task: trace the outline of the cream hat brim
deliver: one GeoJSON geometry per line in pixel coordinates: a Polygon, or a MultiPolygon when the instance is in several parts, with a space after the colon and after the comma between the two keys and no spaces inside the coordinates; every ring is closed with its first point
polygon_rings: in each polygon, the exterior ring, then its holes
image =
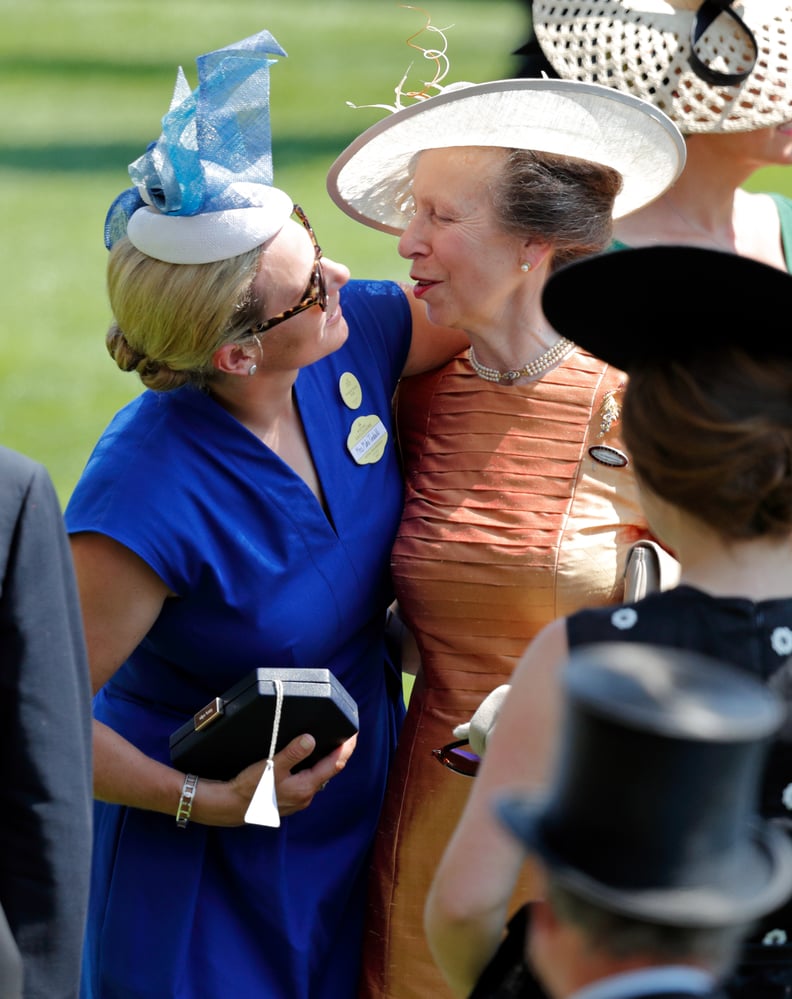
{"type": "Polygon", "coordinates": [[[134,246],[149,257],[166,262],[180,264],[202,264],[235,257],[264,243],[280,230],[292,214],[294,202],[285,192],[276,188],[259,186],[257,194],[258,205],[187,216],[166,215],[147,205],[140,208],[129,219],[126,234],[134,246]]]}
{"type": "Polygon", "coordinates": [[[745,81],[735,86],[714,86],[700,78],[689,63],[691,27],[702,0],[587,0],[583,3],[558,3],[554,0],[533,0],[532,27],[544,55],[561,78],[601,84],[646,100],[669,115],[684,134],[739,132],[771,127],[792,119],[792,4],[784,0],[745,0],[731,4],[756,39],[756,52],[750,44],[745,31],[728,14],[721,14],[698,41],[695,49],[704,63],[719,72],[730,73],[748,70],[755,55],[755,65],[745,81]]]}
{"type": "Polygon", "coordinates": [[[477,146],[526,149],[568,156],[610,166],[622,174],[623,188],[616,200],[614,218],[622,217],[653,201],[672,185],[685,165],[685,145],[681,134],[665,114],[643,101],[602,86],[565,80],[508,79],[449,90],[396,112],[367,129],[336,159],[328,174],[327,187],[331,198],[347,215],[373,228],[399,235],[409,222],[409,187],[415,154],[426,149],[477,146]]]}

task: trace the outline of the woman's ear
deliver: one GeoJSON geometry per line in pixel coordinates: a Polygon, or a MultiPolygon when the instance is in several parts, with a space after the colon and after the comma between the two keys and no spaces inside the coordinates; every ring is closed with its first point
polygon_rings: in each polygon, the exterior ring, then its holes
{"type": "Polygon", "coordinates": [[[255,345],[251,348],[251,344],[227,343],[218,348],[212,356],[212,365],[217,371],[226,374],[247,376],[255,362],[255,345]]]}
{"type": "Polygon", "coordinates": [[[520,267],[523,272],[534,271],[551,255],[552,248],[549,243],[536,239],[532,239],[524,243],[521,249],[520,260],[520,267]]]}

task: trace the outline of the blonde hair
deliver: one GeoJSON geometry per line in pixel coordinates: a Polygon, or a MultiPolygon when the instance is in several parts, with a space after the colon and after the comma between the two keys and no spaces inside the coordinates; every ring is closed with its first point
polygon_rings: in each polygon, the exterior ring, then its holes
{"type": "Polygon", "coordinates": [[[260,258],[260,246],[236,257],[206,264],[172,264],[153,259],[135,248],[126,236],[115,243],[110,253],[107,276],[107,288],[115,321],[108,330],[106,342],[109,353],[122,371],[136,371],[145,386],[158,391],[167,391],[188,383],[203,387],[213,378],[212,356],[222,344],[252,337],[251,328],[259,319],[262,304],[251,291],[260,258]]]}

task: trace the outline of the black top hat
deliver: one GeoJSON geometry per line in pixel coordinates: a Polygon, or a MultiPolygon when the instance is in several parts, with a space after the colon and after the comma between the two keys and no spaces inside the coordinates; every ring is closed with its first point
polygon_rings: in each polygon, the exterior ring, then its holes
{"type": "Polygon", "coordinates": [[[782,327],[782,319],[792,309],[792,277],[784,271],[732,253],[685,246],[665,245],[609,252],[586,258],[563,267],[550,277],[543,292],[542,307],[548,320],[556,330],[598,357],[623,370],[668,359],[683,360],[728,346],[740,347],[755,357],[792,357],[792,339],[782,327]]]}
{"type": "Polygon", "coordinates": [[[545,796],[510,795],[495,804],[500,819],[569,889],[609,910],[668,925],[711,927],[748,922],[782,904],[792,892],[792,844],[779,828],[759,819],[756,812],[761,771],[769,741],[782,722],[784,711],[774,693],[750,676],[701,654],[634,643],[605,643],[580,647],[570,656],[563,674],[566,708],[554,778],[545,796]]]}

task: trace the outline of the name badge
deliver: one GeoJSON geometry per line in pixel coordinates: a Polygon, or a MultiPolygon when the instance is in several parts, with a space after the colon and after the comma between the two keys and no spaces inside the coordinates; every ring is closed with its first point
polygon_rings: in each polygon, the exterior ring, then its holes
{"type": "Polygon", "coordinates": [[[388,438],[388,432],[381,419],[374,414],[361,417],[354,420],[347,439],[347,447],[355,462],[361,465],[379,461],[383,455],[388,438]]]}

